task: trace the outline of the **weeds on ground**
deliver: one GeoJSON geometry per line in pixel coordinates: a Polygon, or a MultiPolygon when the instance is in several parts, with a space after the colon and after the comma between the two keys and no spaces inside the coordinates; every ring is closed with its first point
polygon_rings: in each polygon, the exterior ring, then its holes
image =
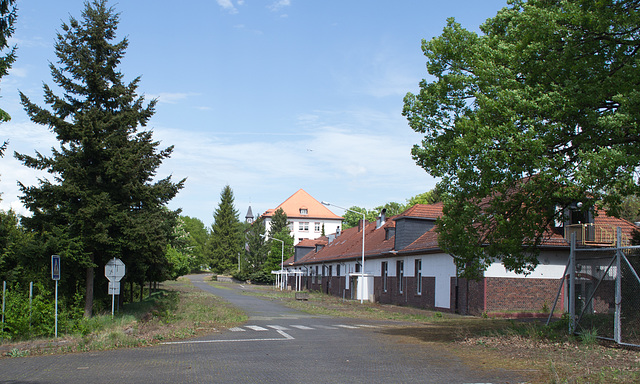
{"type": "Polygon", "coordinates": [[[63,335],[57,339],[41,339],[9,344],[0,344],[0,357],[20,357],[30,354],[103,350],[127,347],[145,346],[160,342],[191,337],[200,334],[214,332],[221,327],[230,327],[246,320],[246,315],[242,312],[212,295],[203,292],[193,287],[184,280],[164,283],[162,288],[142,301],[124,305],[119,313],[112,318],[111,313],[97,315],[89,319],[84,319],[82,329],[72,334],[63,335]]]}

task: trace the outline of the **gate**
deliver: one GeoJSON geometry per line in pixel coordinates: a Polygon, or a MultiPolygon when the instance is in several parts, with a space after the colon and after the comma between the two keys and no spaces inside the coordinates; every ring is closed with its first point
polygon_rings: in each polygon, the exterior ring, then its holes
{"type": "MultiPolygon", "coordinates": [[[[622,241],[621,229],[617,228],[617,240],[612,247],[576,247],[576,236],[572,234],[570,256],[562,283],[565,284],[570,320],[569,331],[578,334],[594,331],[598,338],[614,341],[619,344],[640,347],[640,278],[638,274],[640,270],[640,246],[631,246],[622,241]]],[[[562,284],[556,297],[556,304],[562,290],[562,284]]]]}

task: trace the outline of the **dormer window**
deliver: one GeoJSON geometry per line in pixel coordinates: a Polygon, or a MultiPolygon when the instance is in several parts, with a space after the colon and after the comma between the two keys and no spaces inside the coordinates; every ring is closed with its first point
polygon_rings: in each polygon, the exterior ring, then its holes
{"type": "Polygon", "coordinates": [[[300,215],[308,215],[308,209],[306,208],[300,208],[299,211],[300,211],[300,215]]]}
{"type": "Polygon", "coordinates": [[[393,227],[387,227],[389,228],[385,228],[385,240],[389,240],[390,239],[395,235],[395,228],[393,227]]]}

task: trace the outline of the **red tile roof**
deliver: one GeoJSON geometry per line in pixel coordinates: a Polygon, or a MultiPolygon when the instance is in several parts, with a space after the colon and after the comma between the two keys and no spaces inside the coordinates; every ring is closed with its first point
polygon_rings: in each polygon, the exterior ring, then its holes
{"type": "MultiPolygon", "coordinates": [[[[376,223],[368,223],[365,228],[365,257],[382,257],[388,255],[392,250],[401,253],[436,252],[441,251],[438,241],[438,234],[435,227],[425,233],[409,245],[402,249],[394,250],[395,242],[394,236],[385,241],[387,229],[395,227],[395,221],[401,218],[418,218],[434,220],[442,215],[442,203],[430,205],[415,205],[396,217],[389,218],[383,226],[376,228],[376,223]]],[[[362,233],[357,226],[345,230],[337,237],[318,252],[311,251],[295,264],[302,264],[352,259],[359,259],[362,254],[362,233]]],[[[610,228],[614,232],[616,227],[621,227],[623,235],[630,239],[634,230],[639,228],[627,221],[607,216],[602,210],[595,218],[595,225],[610,228]]],[[[569,244],[562,233],[550,229],[543,239],[542,246],[568,248],[569,244]]]]}
{"type": "Polygon", "coordinates": [[[271,217],[277,209],[282,208],[288,218],[302,218],[325,219],[329,219],[342,220],[342,217],[335,214],[330,210],[302,189],[300,189],[281,204],[274,209],[270,209],[263,213],[262,217],[271,217]],[[307,215],[301,215],[301,209],[307,209],[307,215]]]}
{"type": "Polygon", "coordinates": [[[436,219],[442,216],[443,203],[437,203],[435,204],[426,205],[424,204],[417,204],[411,207],[398,216],[398,218],[407,217],[416,217],[423,218],[436,219]]]}

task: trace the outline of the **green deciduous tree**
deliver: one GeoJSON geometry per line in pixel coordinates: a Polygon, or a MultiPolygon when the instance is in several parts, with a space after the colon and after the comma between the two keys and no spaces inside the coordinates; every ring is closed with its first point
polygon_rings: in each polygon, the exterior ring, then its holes
{"type": "Polygon", "coordinates": [[[366,214],[365,215],[365,219],[369,222],[375,221],[377,217],[378,213],[376,210],[368,210],[365,208],[353,206],[348,209],[350,210],[344,212],[343,219],[343,229],[349,229],[347,228],[357,227],[362,219],[362,213],[366,214]],[[354,212],[361,212],[359,214],[354,212]]]}
{"type": "MultiPolygon", "coordinates": [[[[86,4],[80,20],[71,17],[69,23],[62,24],[62,32],[57,35],[55,49],[57,64],[50,64],[53,80],[63,92],[64,96],[57,96],[48,85],[44,85],[44,100],[49,110],[33,104],[25,94],[20,94],[23,106],[33,122],[50,127],[61,144],[59,149],[53,148],[50,157],[37,152],[35,156],[16,153],[16,157],[27,167],[48,171],[54,179],[41,178],[38,186],[20,185],[24,205],[33,213],[23,221],[26,227],[41,234],[47,251],[60,254],[68,277],[66,287],[85,286],[85,316],[91,316],[94,296],[94,268],[102,268],[111,257],[123,257],[130,276],[155,282],[165,274],[166,253],[177,213],[167,210],[165,206],[183,186],[184,179],[176,184],[168,177],[154,182],[157,169],[165,158],[170,157],[173,147],[158,150],[159,143],[153,140],[151,131],[139,131],[154,113],[155,100],[147,104],[136,92],[140,78],[126,84],[118,68],[128,44],[126,39],[114,43],[119,17],[103,0],[96,0],[86,4]]],[[[106,279],[99,273],[97,282],[102,289],[95,291],[98,296],[106,296],[106,279]]],[[[49,254],[43,254],[42,265],[48,265],[49,254]]]]}
{"type": "Polygon", "coordinates": [[[430,79],[421,81],[419,94],[407,94],[403,113],[412,129],[424,135],[422,143],[413,147],[412,154],[417,163],[433,176],[443,178],[439,185],[444,193],[444,217],[438,224],[441,247],[454,256],[465,277],[477,277],[494,260],[502,260],[508,269],[525,272],[536,265],[538,247],[545,231],[561,213],[555,207],[563,208],[579,200],[589,210],[601,198],[614,214],[623,197],[639,190],[637,175],[640,160],[640,91],[639,40],[640,6],[636,0],[530,0],[514,0],[481,26],[482,36],[467,30],[451,19],[440,36],[422,43],[430,79]]]}
{"type": "Polygon", "coordinates": [[[294,239],[288,228],[280,229],[280,232],[275,233],[269,240],[269,251],[268,256],[263,266],[262,270],[266,273],[276,270],[280,270],[282,261],[288,259],[293,256],[293,251],[294,239]]]}
{"type": "Polygon", "coordinates": [[[245,250],[245,261],[243,271],[248,276],[261,270],[266,261],[269,250],[269,245],[265,235],[266,230],[263,217],[259,217],[247,230],[245,234],[246,247],[245,250]]]}
{"type": "Polygon", "coordinates": [[[243,243],[243,236],[239,216],[239,212],[235,209],[233,192],[229,185],[223,188],[220,197],[220,202],[214,213],[214,222],[212,226],[211,239],[209,247],[212,253],[211,266],[212,270],[217,273],[231,272],[237,269],[238,265],[238,257],[242,251],[243,243]]]}
{"type": "Polygon", "coordinates": [[[407,200],[407,208],[408,208],[416,204],[434,204],[442,201],[440,189],[436,185],[436,188],[421,194],[416,195],[408,199],[407,200]]]}
{"type": "Polygon", "coordinates": [[[186,242],[185,246],[188,250],[189,253],[193,258],[194,263],[192,267],[195,269],[207,268],[209,263],[210,258],[207,255],[206,246],[209,240],[210,234],[205,225],[201,220],[187,216],[182,216],[181,220],[183,224],[182,227],[186,234],[186,242]]]}

